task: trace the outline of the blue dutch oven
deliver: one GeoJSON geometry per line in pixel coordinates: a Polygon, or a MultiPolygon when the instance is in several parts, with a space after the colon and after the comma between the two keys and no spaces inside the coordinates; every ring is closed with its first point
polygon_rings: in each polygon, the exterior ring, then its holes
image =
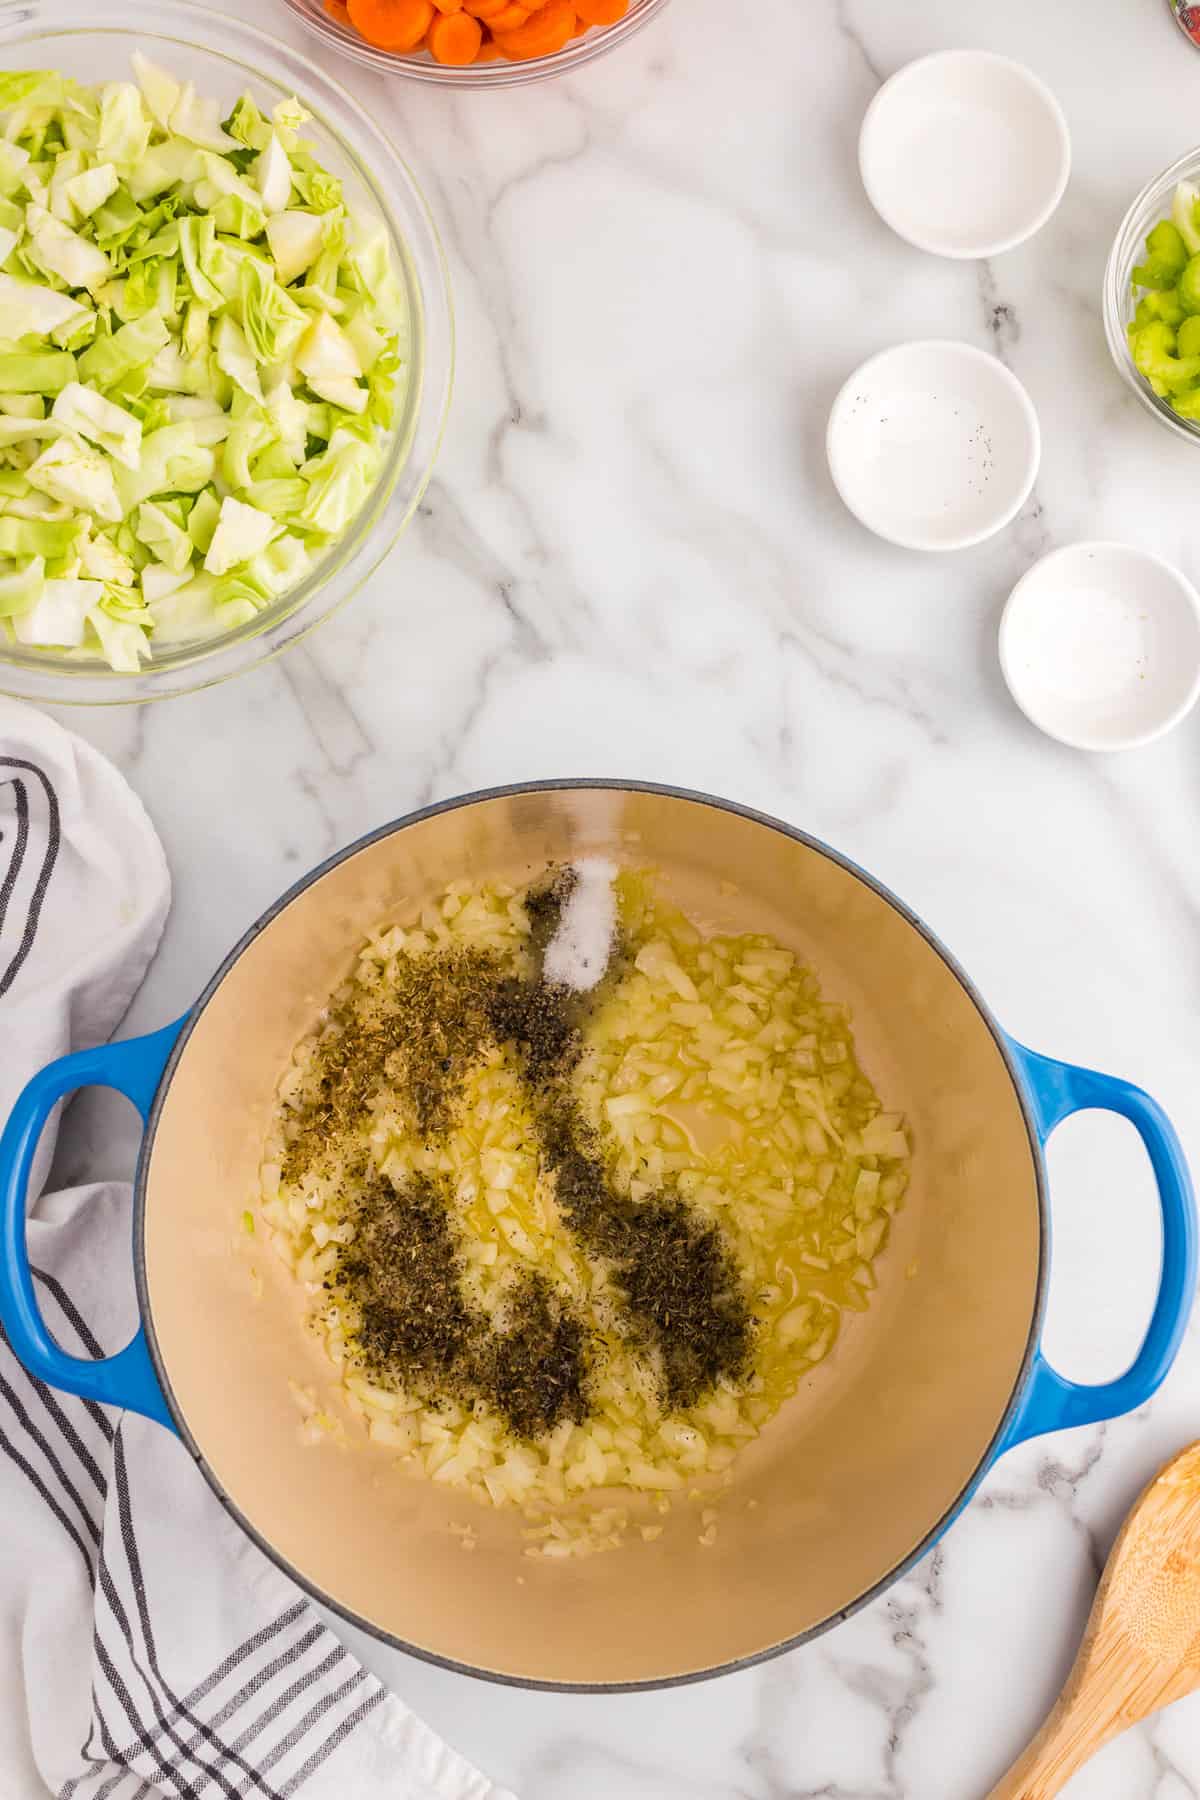
{"type": "MultiPolygon", "coordinates": [[[[431,808],[376,831],[299,882],[245,935],[184,1019],[151,1035],[68,1057],[37,1074],[18,1101],[0,1143],[0,1313],[15,1352],[35,1376],[68,1393],[142,1413],[176,1431],[221,1500],[266,1552],[314,1595],[387,1641],[470,1672],[531,1685],[596,1689],[676,1683],[742,1665],[809,1638],[872,1599],[929,1549],[1007,1448],[1042,1433],[1097,1423],[1144,1405],[1166,1376],[1184,1333],[1196,1282],[1196,1220],[1188,1171],[1176,1134],[1156,1101],[1129,1083],[1034,1054],[1006,1036],[951,955],[898,899],[835,852],[783,823],[703,795],[637,784],[574,781],[490,791],[431,808]],[[654,1543],[633,1538],[618,1554],[552,1561],[524,1557],[519,1514],[471,1508],[478,1549],[462,1555],[461,1499],[396,1469],[339,1407],[337,1379],[303,1324],[294,1279],[238,1227],[256,1191],[266,1120],[288,1056],[372,927],[407,915],[452,880],[525,879],[542,866],[587,852],[658,870],[691,915],[721,929],[766,929],[811,961],[827,994],[848,1001],[863,1064],[912,1128],[914,1172],[871,1305],[736,1465],[714,1544],[703,1544],[686,1504],[654,1543]],[[1132,1366],[1117,1380],[1085,1386],[1059,1375],[1038,1348],[1048,1279],[1049,1225],[1043,1145],[1062,1119],[1089,1108],[1119,1113],[1136,1127],[1152,1164],[1163,1219],[1163,1260],[1150,1324],[1132,1366]],[[98,1083],[127,1094],[146,1121],[135,1191],[133,1264],[143,1325],[120,1353],[92,1363],[63,1352],[41,1318],[26,1251],[25,1220],[34,1150],[53,1107],[76,1089],[98,1083]],[[292,1384],[316,1386],[338,1427],[338,1441],[312,1445],[299,1429],[292,1384]]],[[[1120,1230],[1120,1195],[1096,1197],[1097,1228],[1120,1230]]]]}

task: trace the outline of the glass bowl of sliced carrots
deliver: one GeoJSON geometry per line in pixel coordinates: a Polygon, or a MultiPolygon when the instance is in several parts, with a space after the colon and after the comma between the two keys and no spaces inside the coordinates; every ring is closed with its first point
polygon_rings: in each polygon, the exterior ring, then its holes
{"type": "Polygon", "coordinates": [[[287,4],[314,31],[362,64],[438,84],[477,86],[517,85],[572,71],[624,42],[664,8],[668,0],[287,0],[287,4]]]}

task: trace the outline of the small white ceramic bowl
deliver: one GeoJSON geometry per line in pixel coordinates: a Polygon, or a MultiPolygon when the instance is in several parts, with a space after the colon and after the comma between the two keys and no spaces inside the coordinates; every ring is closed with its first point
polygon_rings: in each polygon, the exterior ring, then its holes
{"type": "Polygon", "coordinates": [[[954,258],[986,258],[1021,243],[1044,225],[1062,198],[1070,172],[1070,138],[1065,118],[1055,96],[1032,71],[1005,56],[960,49],[932,55],[906,65],[882,86],[867,109],[860,135],[860,170],[869,199],[885,221],[902,237],[922,250],[954,258]]]}
{"type": "Polygon", "coordinates": [[[995,356],[959,341],[929,340],[899,345],[868,360],[847,381],[834,403],[827,430],[827,453],[834,482],[847,507],[874,533],[902,547],[932,551],[958,550],[984,540],[1012,520],[1030,494],[1040,461],[1040,431],[1034,407],[1021,383],[995,356]]]}
{"type": "Polygon", "coordinates": [[[1068,545],[1044,557],[1017,583],[1006,605],[999,632],[1000,663],[1011,695],[1027,717],[1045,733],[1074,748],[1112,752],[1144,745],[1177,725],[1200,697],[1200,594],[1181,572],[1154,554],[1128,545],[1100,541],[1068,545]]]}

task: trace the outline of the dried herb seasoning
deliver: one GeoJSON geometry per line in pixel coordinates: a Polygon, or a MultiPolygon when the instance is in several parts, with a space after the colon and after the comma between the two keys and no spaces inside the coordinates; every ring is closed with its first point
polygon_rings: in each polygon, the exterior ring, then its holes
{"type": "Polygon", "coordinates": [[[523,903],[530,928],[529,945],[535,968],[540,971],[546,950],[558,931],[562,916],[578,885],[578,874],[571,865],[550,867],[540,882],[533,884],[526,892],[523,903]]]}
{"type": "Polygon", "coordinates": [[[466,1389],[488,1400],[505,1419],[518,1437],[534,1439],[568,1419],[578,1424],[587,1418],[588,1348],[583,1324],[560,1303],[550,1285],[537,1273],[524,1278],[509,1305],[504,1328],[472,1343],[464,1371],[466,1389]]]}
{"type": "Polygon", "coordinates": [[[496,1409],[519,1438],[536,1438],[568,1419],[580,1423],[586,1416],[587,1359],[583,1328],[567,1313],[542,1277],[533,1274],[518,1284],[499,1325],[465,1299],[462,1262],[453,1238],[446,1198],[428,1178],[419,1177],[400,1189],[378,1171],[363,1178],[352,1210],[357,1235],[340,1259],[330,1283],[352,1295],[360,1310],[359,1350],[365,1370],[385,1384],[398,1379],[425,1392],[427,1398],[451,1397],[468,1405],[481,1398],[496,1409]]]}
{"type": "Polygon", "coordinates": [[[632,1326],[635,1344],[658,1351],[662,1365],[662,1398],[670,1409],[693,1405],[722,1377],[737,1379],[746,1369],[752,1342],[752,1320],[735,1266],[716,1227],[700,1218],[677,1193],[666,1192],[636,1200],[615,1191],[596,1137],[568,1096],[558,1096],[538,1109],[539,1140],[555,1176],[558,1203],[576,1235],[589,1251],[610,1261],[632,1326]]]}
{"type": "MultiPolygon", "coordinates": [[[[407,1098],[418,1130],[433,1142],[454,1128],[465,1078],[478,1059],[497,1043],[509,1047],[522,1071],[542,1158],[553,1173],[560,1212],[585,1251],[608,1263],[632,1347],[659,1360],[663,1404],[675,1409],[696,1403],[722,1377],[736,1380],[748,1367],[754,1326],[736,1267],[720,1233],[670,1190],[638,1200],[617,1191],[601,1142],[579,1110],[572,1085],[588,1015],[620,972],[616,954],[602,987],[584,995],[544,980],[541,964],[574,888],[574,870],[554,869],[524,897],[531,932],[523,966],[460,945],[400,959],[387,990],[353,991],[331,1015],[317,1047],[318,1093],[289,1149],[284,1176],[292,1181],[330,1148],[369,1125],[370,1102],[385,1087],[407,1098]]],[[[468,1300],[446,1197],[424,1177],[400,1189],[375,1171],[353,1184],[357,1238],[341,1253],[332,1281],[353,1297],[361,1312],[360,1355],[375,1379],[469,1402],[481,1398],[501,1414],[518,1437],[535,1438],[567,1418],[585,1418],[590,1352],[583,1327],[537,1274],[518,1282],[499,1328],[468,1300]]]]}
{"type": "Polygon", "coordinates": [[[427,1179],[416,1179],[400,1192],[387,1177],[374,1170],[364,1173],[349,1212],[357,1230],[353,1242],[343,1250],[331,1282],[352,1294],[361,1312],[360,1343],[366,1365],[377,1374],[399,1366],[429,1384],[440,1385],[450,1378],[469,1331],[469,1316],[462,1290],[460,1259],[453,1240],[444,1200],[427,1179]]]}
{"type": "Polygon", "coordinates": [[[621,975],[624,958],[619,946],[612,952],[605,977],[593,990],[582,992],[546,981],[541,973],[545,952],[558,930],[564,909],[569,905],[578,880],[574,868],[550,869],[544,879],[528,891],[523,903],[531,925],[527,971],[508,974],[495,981],[487,1007],[496,1042],[509,1045],[516,1053],[535,1111],[549,1088],[565,1088],[583,1053],[583,1025],[621,975]]]}
{"type": "Polygon", "coordinates": [[[495,1038],[491,1015],[494,994],[504,975],[497,957],[461,947],[449,947],[416,957],[399,957],[387,989],[352,988],[332,1009],[316,1045],[318,1092],[287,1148],[281,1174],[292,1183],[317,1164],[333,1142],[352,1136],[363,1124],[370,1101],[383,1090],[401,1093],[410,1102],[417,1130],[425,1137],[441,1136],[454,1125],[464,1077],[495,1038]]]}

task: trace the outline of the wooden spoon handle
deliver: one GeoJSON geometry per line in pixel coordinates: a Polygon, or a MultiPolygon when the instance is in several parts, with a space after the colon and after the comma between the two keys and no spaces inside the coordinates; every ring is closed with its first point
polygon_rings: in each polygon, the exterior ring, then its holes
{"type": "Polygon", "coordinates": [[[1057,1762],[1036,1753],[1036,1745],[1023,1754],[989,1794],[988,1800],[1054,1800],[1090,1752],[1086,1752],[1076,1762],[1060,1767],[1057,1762]]]}
{"type": "Polygon", "coordinates": [[[1088,1706],[1067,1705],[1060,1701],[1028,1748],[990,1793],[987,1800],[1053,1800],[1086,1762],[1112,1737],[1122,1729],[1122,1724],[1099,1716],[1088,1706]]]}

